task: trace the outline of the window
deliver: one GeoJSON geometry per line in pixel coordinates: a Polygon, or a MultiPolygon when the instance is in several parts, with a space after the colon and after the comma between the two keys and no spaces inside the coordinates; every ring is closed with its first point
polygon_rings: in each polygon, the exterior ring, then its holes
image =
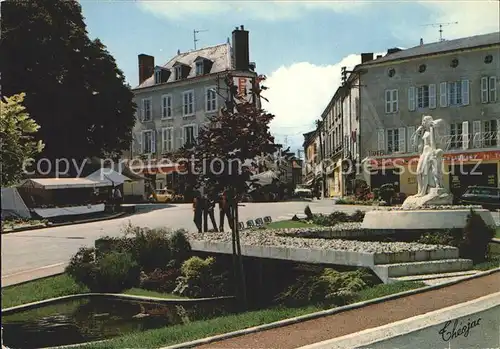
{"type": "Polygon", "coordinates": [[[174,128],[171,127],[167,128],[163,128],[162,131],[162,152],[164,153],[173,151],[174,145],[173,129],[174,128]]]}
{"type": "Polygon", "coordinates": [[[450,148],[453,149],[457,149],[462,148],[462,141],[463,127],[462,123],[456,123],[450,125],[450,148]]]}
{"type": "Polygon", "coordinates": [[[497,120],[488,120],[483,122],[484,135],[483,140],[483,146],[486,147],[494,147],[498,145],[499,143],[498,144],[499,138],[498,140],[499,132],[498,126],[499,121],[497,120]]]}
{"type": "Polygon", "coordinates": [[[495,103],[497,100],[497,81],[496,76],[492,76],[490,77],[482,77],[481,80],[481,102],[484,103],[495,103]]]}
{"type": "Polygon", "coordinates": [[[182,65],[181,67],[180,65],[175,67],[175,80],[181,80],[182,78],[182,65]]]}
{"type": "Polygon", "coordinates": [[[197,125],[187,125],[183,126],[183,140],[185,145],[190,145],[194,144],[197,138],[197,125]]]}
{"type": "Polygon", "coordinates": [[[394,113],[398,111],[398,90],[386,90],[385,93],[385,98],[386,104],[385,109],[386,113],[394,113]]]}
{"type": "Polygon", "coordinates": [[[387,132],[387,152],[390,153],[395,153],[400,151],[400,138],[399,129],[388,129],[387,132]]]}
{"type": "Polygon", "coordinates": [[[204,66],[203,61],[199,61],[197,62],[196,63],[196,73],[197,77],[199,75],[203,75],[204,73],[204,66]]]}
{"type": "Polygon", "coordinates": [[[465,106],[469,104],[469,80],[463,80],[459,81],[451,82],[447,83],[448,91],[448,106],[465,106]]]}
{"type": "Polygon", "coordinates": [[[420,108],[428,108],[429,106],[429,87],[428,85],[424,85],[417,88],[417,107],[420,108]]]}
{"type": "Polygon", "coordinates": [[[161,83],[161,70],[157,69],[156,71],[155,69],[154,77],[154,81],[155,79],[154,83],[157,84],[161,83]]]}
{"type": "Polygon", "coordinates": [[[194,114],[194,92],[192,89],[191,91],[187,91],[183,92],[183,116],[189,116],[194,114]]]}
{"type": "Polygon", "coordinates": [[[415,140],[412,139],[416,131],[416,127],[414,126],[410,126],[408,127],[407,127],[408,147],[408,152],[413,153],[418,151],[418,146],[415,138],[415,140]]]}
{"type": "Polygon", "coordinates": [[[162,119],[165,119],[172,118],[172,96],[170,95],[163,95],[162,98],[162,119]]]}
{"type": "Polygon", "coordinates": [[[153,130],[147,130],[142,132],[142,153],[147,154],[155,153],[156,149],[155,148],[156,143],[155,136],[155,131],[153,130]]]}
{"type": "Polygon", "coordinates": [[[142,121],[151,121],[152,117],[152,98],[144,98],[146,99],[142,99],[142,106],[141,111],[142,121]]]}
{"type": "Polygon", "coordinates": [[[217,109],[217,96],[216,89],[215,87],[211,87],[206,89],[206,112],[215,112],[217,109]]]}

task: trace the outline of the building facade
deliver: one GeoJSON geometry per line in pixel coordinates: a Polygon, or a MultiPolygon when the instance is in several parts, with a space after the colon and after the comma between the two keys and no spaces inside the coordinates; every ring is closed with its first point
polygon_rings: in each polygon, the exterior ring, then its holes
{"type": "Polygon", "coordinates": [[[320,152],[320,143],[319,130],[314,130],[304,134],[304,141],[303,145],[305,157],[303,167],[303,184],[310,187],[314,190],[321,190],[322,182],[322,160],[320,152]]]}
{"type": "Polygon", "coordinates": [[[500,32],[485,35],[421,45],[405,50],[389,50],[387,55],[366,61],[355,68],[349,80],[359,80],[359,105],[360,109],[359,146],[356,150],[368,165],[361,174],[373,189],[387,183],[393,183],[398,191],[409,195],[417,192],[416,165],[418,161],[418,150],[413,136],[424,115],[430,115],[435,119],[442,119],[444,126],[438,130],[445,155],[445,183],[454,195],[458,196],[470,185],[500,186],[499,178],[500,166],[500,105],[498,96],[500,73],[500,32]]]}
{"type": "MultiPolygon", "coordinates": [[[[252,90],[256,78],[255,63],[249,62],[249,32],[242,26],[232,31],[232,46],[229,42],[222,44],[178,54],[162,66],[155,65],[154,57],[143,54],[138,55],[139,75],[139,85],[133,89],[137,106],[137,121],[133,131],[133,142],[129,153],[123,155],[129,159],[140,157],[146,159],[147,166],[141,165],[142,173],[151,179],[156,188],[171,188],[175,185],[177,166],[164,159],[166,154],[176,151],[187,143],[192,143],[197,139],[199,130],[209,123],[209,117],[219,112],[227,100],[228,88],[225,83],[226,74],[231,74],[239,96],[244,100],[253,101],[254,97],[252,90]]],[[[130,168],[136,170],[133,163],[130,168]]]]}

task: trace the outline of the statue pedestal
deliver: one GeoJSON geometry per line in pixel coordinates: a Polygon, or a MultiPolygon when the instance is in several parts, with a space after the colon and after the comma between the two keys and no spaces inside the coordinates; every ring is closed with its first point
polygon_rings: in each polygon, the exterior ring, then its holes
{"type": "MultiPolygon", "coordinates": [[[[366,212],[361,228],[372,230],[384,230],[388,231],[407,230],[435,230],[461,228],[465,227],[471,208],[464,206],[455,206],[441,207],[437,206],[410,210],[399,209],[389,210],[375,210],[366,212]]],[[[474,208],[475,213],[479,214],[487,225],[495,228],[496,224],[490,211],[480,208],[474,208]]]]}
{"type": "Polygon", "coordinates": [[[444,205],[448,206],[453,204],[453,195],[443,188],[430,188],[429,193],[424,196],[415,196],[417,195],[410,196],[405,200],[402,206],[402,209],[416,209],[420,207],[427,206],[437,206],[444,205]]]}

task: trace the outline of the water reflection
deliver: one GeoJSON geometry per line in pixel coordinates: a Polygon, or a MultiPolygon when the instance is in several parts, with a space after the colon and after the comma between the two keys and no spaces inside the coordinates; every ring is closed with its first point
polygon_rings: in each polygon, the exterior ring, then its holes
{"type": "Polygon", "coordinates": [[[121,300],[103,297],[68,301],[1,317],[4,329],[4,345],[14,349],[37,349],[47,347],[60,346],[107,339],[134,332],[187,323],[193,321],[219,316],[232,311],[231,301],[214,301],[209,303],[189,304],[174,304],[170,305],[131,300],[121,300]]]}

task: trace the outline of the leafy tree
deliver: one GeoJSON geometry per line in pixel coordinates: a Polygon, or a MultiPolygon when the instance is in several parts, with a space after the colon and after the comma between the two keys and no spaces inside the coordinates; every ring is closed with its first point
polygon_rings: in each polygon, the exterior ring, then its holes
{"type": "MultiPolygon", "coordinates": [[[[236,100],[232,76],[229,73],[226,77],[226,83],[230,91],[226,106],[217,115],[210,117],[209,126],[201,129],[198,138],[195,153],[196,163],[192,165],[200,175],[200,180],[209,191],[219,192],[225,189],[229,191],[229,201],[232,206],[234,215],[233,234],[233,254],[235,248],[240,260],[240,274],[243,284],[241,290],[245,292],[243,265],[241,257],[241,249],[238,228],[238,203],[242,195],[246,194],[254,184],[250,179],[251,174],[250,167],[257,167],[256,160],[258,156],[266,155],[275,153],[278,147],[270,133],[269,124],[274,116],[260,108],[257,103],[243,102],[236,100]]],[[[257,85],[253,90],[256,98],[260,97],[260,89],[257,85]]],[[[243,301],[246,302],[245,296],[243,293],[243,301]]]]}
{"type": "Polygon", "coordinates": [[[115,61],[100,41],[89,39],[79,3],[74,0],[39,0],[37,1],[5,1],[1,3],[2,18],[1,25],[2,32],[0,58],[0,69],[2,73],[2,92],[7,95],[13,95],[22,91],[26,93],[25,103],[27,110],[41,127],[38,137],[46,142],[46,146],[41,156],[51,159],[60,158],[72,158],[80,160],[89,157],[118,157],[122,151],[128,148],[132,138],[132,130],[135,120],[135,105],[132,100],[133,94],[125,82],[124,75],[117,67],[115,61]]]}
{"type": "Polygon", "coordinates": [[[35,141],[33,136],[41,127],[31,118],[22,104],[24,99],[24,93],[10,97],[0,100],[0,134],[1,162],[0,167],[2,187],[12,185],[18,182],[23,176],[23,165],[25,161],[37,155],[43,148],[44,144],[40,141],[35,141]]]}

